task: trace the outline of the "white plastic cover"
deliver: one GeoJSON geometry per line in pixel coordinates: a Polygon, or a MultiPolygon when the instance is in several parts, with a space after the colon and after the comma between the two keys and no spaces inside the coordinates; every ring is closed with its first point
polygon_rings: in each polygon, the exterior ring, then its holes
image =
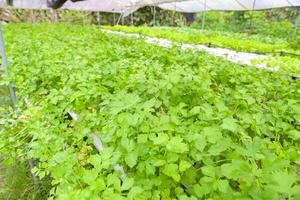
{"type": "MultiPolygon", "coordinates": [[[[129,13],[134,11],[142,7],[149,5],[158,5],[162,3],[174,2],[174,0],[87,0],[85,1],[81,1],[74,3],[68,0],[61,9],[63,9],[89,11],[111,12],[118,13],[129,13]]],[[[46,4],[47,0],[13,0],[13,8],[28,9],[48,9],[46,4]]],[[[0,7],[7,7],[6,0],[0,0],[0,7]]],[[[185,0],[176,0],[179,2],[185,0]]]]}
{"type": "Polygon", "coordinates": [[[201,12],[207,10],[221,10],[228,11],[251,10],[259,10],[275,8],[300,6],[300,0],[189,0],[184,2],[180,2],[164,3],[159,5],[160,8],[168,10],[174,10],[180,12],[201,12]]]}
{"type": "MultiPolygon", "coordinates": [[[[275,8],[282,7],[287,7],[300,6],[300,0],[88,0],[79,2],[74,3],[69,1],[61,8],[64,9],[77,10],[92,11],[111,12],[127,14],[133,12],[139,8],[149,5],[154,5],[158,6],[163,9],[169,10],[173,10],[181,12],[201,12],[207,10],[231,10],[235,11],[240,10],[255,10],[275,8]]],[[[34,9],[47,9],[46,0],[13,0],[14,4],[13,8],[34,9]]],[[[7,7],[6,0],[0,0],[0,7],[7,7]]]]}

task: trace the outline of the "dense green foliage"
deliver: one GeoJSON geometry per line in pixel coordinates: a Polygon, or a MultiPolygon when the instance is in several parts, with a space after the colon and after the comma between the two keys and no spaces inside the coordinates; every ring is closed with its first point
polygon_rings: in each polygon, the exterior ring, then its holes
{"type": "MultiPolygon", "coordinates": [[[[210,11],[205,13],[206,23],[205,27],[209,30],[213,30],[229,32],[250,33],[248,32],[269,36],[275,35],[284,38],[289,38],[293,30],[293,25],[296,24],[296,20],[300,13],[300,8],[280,8],[276,9],[250,12],[252,11],[231,12],[229,11],[210,11]]],[[[32,23],[43,22],[64,22],[82,24],[82,23],[89,24],[114,25],[118,21],[119,14],[96,12],[61,10],[44,10],[0,9],[0,16],[1,20],[13,22],[28,22],[32,23]]],[[[125,17],[125,18],[119,22],[124,25],[147,25],[151,26],[155,25],[160,26],[183,26],[188,25],[185,17],[180,13],[171,11],[163,10],[157,7],[149,6],[148,7],[140,8],[132,14],[125,17]]],[[[195,22],[191,25],[198,29],[201,27],[202,19],[202,13],[198,13],[195,22]]]]}
{"type": "MultiPolygon", "coordinates": [[[[230,32],[247,33],[284,38],[289,39],[294,31],[294,26],[297,22],[297,18],[300,13],[300,8],[283,8],[281,9],[276,9],[260,11],[223,12],[217,11],[211,11],[206,13],[205,16],[206,19],[205,28],[209,30],[213,30],[225,32],[230,32]]],[[[198,14],[197,21],[192,26],[199,28],[201,27],[202,19],[202,14],[198,14]]]]}
{"type": "Polygon", "coordinates": [[[10,104],[10,102],[8,88],[7,86],[1,85],[0,88],[0,103],[1,101],[0,107],[4,107],[10,104]]]}
{"type": "Polygon", "coordinates": [[[290,40],[290,46],[295,49],[299,49],[300,47],[300,30],[299,30],[295,33],[296,34],[292,36],[290,40]]]}
{"type": "Polygon", "coordinates": [[[16,86],[19,99],[19,119],[5,120],[5,129],[0,131],[0,153],[8,159],[35,159],[40,163],[33,171],[43,178],[52,178],[51,198],[64,199],[214,199],[292,199],[296,200],[300,198],[299,174],[300,156],[300,131],[300,82],[291,80],[285,74],[269,72],[231,63],[203,53],[194,53],[183,51],[177,48],[166,49],[146,44],[137,39],[121,38],[101,33],[96,27],[67,25],[22,25],[11,24],[4,29],[7,46],[12,78],[16,86]],[[87,134],[94,132],[101,138],[104,147],[100,154],[94,147],[91,140],[86,138],[87,134]],[[65,114],[70,111],[75,112],[80,116],[77,121],[66,119],[65,114]],[[126,177],[114,169],[117,164],[123,167],[126,177]]]}
{"type": "Polygon", "coordinates": [[[255,64],[264,64],[268,67],[274,67],[274,66],[278,67],[282,70],[285,71],[290,74],[300,74],[300,58],[298,57],[283,56],[277,55],[278,56],[274,56],[260,59],[256,59],[252,61],[254,65],[255,64]]]}
{"type": "Polygon", "coordinates": [[[259,64],[264,63],[271,67],[280,67],[280,69],[290,72],[300,74],[300,46],[299,46],[296,38],[290,39],[260,35],[251,35],[244,33],[223,32],[219,31],[205,30],[201,31],[196,29],[190,28],[155,27],[139,27],[117,26],[102,26],[106,29],[131,33],[138,33],[147,36],[169,39],[169,40],[177,42],[209,45],[213,47],[223,47],[239,51],[263,53],[267,51],[267,55],[272,55],[268,59],[263,59],[253,60],[253,63],[259,64]],[[279,52],[288,52],[282,55],[279,52]],[[288,53],[296,54],[291,56],[288,53]],[[274,52],[278,52],[273,55],[271,53],[274,52]]]}
{"type": "MultiPolygon", "coordinates": [[[[11,101],[9,97],[8,87],[3,85],[0,85],[0,130],[5,122],[4,122],[2,118],[8,114],[8,113],[13,110],[10,108],[11,104],[11,101]]],[[[0,81],[2,79],[1,77],[0,81]]]]}
{"type": "Polygon", "coordinates": [[[138,33],[149,36],[169,39],[173,41],[186,43],[203,44],[210,44],[214,46],[222,47],[240,51],[253,52],[268,52],[285,51],[294,52],[295,50],[290,48],[289,43],[286,39],[278,38],[257,35],[241,34],[233,33],[229,32],[225,32],[206,30],[201,31],[196,29],[187,28],[183,29],[181,28],[159,27],[139,27],[117,26],[109,27],[111,26],[104,26],[104,28],[112,30],[122,31],[130,33],[138,33]]]}
{"type": "Polygon", "coordinates": [[[0,158],[0,199],[3,200],[43,200],[47,199],[48,191],[47,185],[48,186],[51,184],[43,181],[39,186],[34,185],[34,182],[27,163],[21,163],[17,161],[8,164],[7,166],[2,163],[2,158],[0,158]]]}

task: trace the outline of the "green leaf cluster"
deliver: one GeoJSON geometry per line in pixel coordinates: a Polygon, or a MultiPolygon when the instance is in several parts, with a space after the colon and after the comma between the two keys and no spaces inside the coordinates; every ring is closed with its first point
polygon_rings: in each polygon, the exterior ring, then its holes
{"type": "Polygon", "coordinates": [[[120,31],[130,33],[138,33],[147,36],[168,39],[172,41],[181,43],[200,44],[205,44],[213,46],[226,48],[231,49],[238,51],[251,52],[269,52],[284,51],[297,53],[299,54],[299,50],[300,46],[296,47],[296,43],[292,49],[289,42],[286,38],[275,37],[271,37],[260,35],[253,35],[245,33],[238,33],[221,31],[207,30],[202,30],[191,28],[177,27],[147,27],[143,26],[139,27],[125,26],[104,26],[102,28],[116,31],[120,31]]]}
{"type": "Polygon", "coordinates": [[[204,53],[184,51],[177,48],[166,49],[146,44],[142,40],[125,38],[101,33],[96,26],[78,26],[63,24],[10,24],[4,28],[12,77],[19,99],[19,118],[8,121],[0,132],[0,153],[8,159],[20,158],[37,160],[38,164],[34,171],[41,178],[52,177],[52,184],[49,199],[176,199],[299,199],[300,131],[300,82],[289,80],[285,74],[269,72],[231,63],[204,53]],[[91,139],[86,137],[90,133],[97,134],[103,144],[103,149],[100,153],[93,145],[91,139]],[[73,121],[66,117],[67,112],[76,112],[79,120],[73,121]]]}
{"type": "Polygon", "coordinates": [[[187,28],[179,27],[181,28],[167,27],[139,27],[117,26],[102,26],[106,29],[116,31],[120,31],[128,33],[138,33],[142,35],[147,36],[167,39],[175,42],[191,44],[205,44],[214,47],[221,47],[238,51],[260,53],[267,52],[268,58],[261,58],[253,60],[253,64],[264,64],[268,67],[273,68],[278,66],[280,70],[292,73],[300,74],[300,61],[299,56],[294,55],[300,55],[300,46],[295,38],[288,41],[284,38],[277,37],[277,38],[258,35],[251,35],[243,33],[238,33],[208,30],[200,30],[192,28],[187,28]],[[292,54],[277,54],[280,52],[287,52],[292,54]],[[272,55],[275,51],[277,53],[272,55]]]}

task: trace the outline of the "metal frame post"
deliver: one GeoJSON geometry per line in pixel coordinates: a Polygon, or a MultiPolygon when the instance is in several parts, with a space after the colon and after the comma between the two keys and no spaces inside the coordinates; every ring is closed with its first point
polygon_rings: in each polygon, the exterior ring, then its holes
{"type": "Polygon", "coordinates": [[[153,26],[156,26],[156,5],[154,5],[153,8],[153,26]]]}
{"type": "Polygon", "coordinates": [[[202,21],[201,30],[204,30],[205,26],[205,16],[207,8],[207,2],[208,1],[204,0],[204,10],[202,16],[202,21]]]}
{"type": "Polygon", "coordinates": [[[100,11],[98,12],[97,13],[97,24],[100,25],[101,25],[101,15],[100,11]]]}
{"type": "Polygon", "coordinates": [[[119,24],[121,20],[122,18],[123,20],[123,13],[121,13],[117,21],[116,25],[120,25],[119,24]]]}
{"type": "Polygon", "coordinates": [[[294,28],[294,37],[295,37],[300,26],[300,11],[299,9],[299,14],[295,21],[294,28]]]}
{"type": "Polygon", "coordinates": [[[256,0],[253,0],[252,11],[251,9],[250,23],[250,28],[249,28],[252,33],[252,28],[253,24],[252,26],[253,22],[253,15],[256,4],[256,0]]]}
{"type": "Polygon", "coordinates": [[[113,12],[113,26],[117,25],[116,24],[115,12],[114,14],[113,12]]]}
{"type": "MultiPolygon", "coordinates": [[[[6,76],[9,77],[9,73],[8,69],[9,67],[6,54],[4,40],[3,34],[1,26],[0,27],[0,50],[2,61],[4,67],[4,71],[6,76]]],[[[10,81],[8,86],[13,107],[16,108],[17,100],[14,88],[12,83],[10,81]]]]}
{"type": "MultiPolygon", "coordinates": [[[[130,23],[132,27],[133,24],[133,13],[131,9],[130,18],[130,23]]],[[[130,5],[132,9],[133,6],[132,1],[130,1],[130,5]]]]}

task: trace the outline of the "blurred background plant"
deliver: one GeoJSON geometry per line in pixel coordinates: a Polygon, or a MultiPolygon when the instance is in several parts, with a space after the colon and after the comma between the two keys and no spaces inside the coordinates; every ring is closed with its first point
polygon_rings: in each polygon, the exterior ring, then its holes
{"type": "Polygon", "coordinates": [[[0,158],[0,199],[3,200],[42,200],[47,199],[48,192],[50,183],[48,180],[37,186],[34,184],[29,168],[27,164],[19,161],[15,161],[9,164],[10,165],[5,165],[0,158]]]}
{"type": "MultiPolygon", "coordinates": [[[[12,10],[6,9],[0,9],[0,17],[2,21],[11,22],[27,22],[31,23],[50,22],[60,22],[78,24],[88,24],[111,25],[115,25],[119,22],[119,25],[152,26],[190,26],[196,29],[200,29],[203,13],[196,14],[195,21],[192,23],[188,21],[185,14],[163,10],[152,6],[142,8],[124,18],[120,18],[120,14],[79,11],[57,10],[24,10],[16,9],[12,10]]],[[[205,29],[226,32],[233,32],[255,34],[279,38],[292,39],[292,46],[299,45],[299,43],[293,43],[298,35],[295,31],[296,30],[295,26],[300,23],[300,8],[281,8],[262,11],[246,11],[232,12],[210,11],[205,13],[205,29]]]]}

